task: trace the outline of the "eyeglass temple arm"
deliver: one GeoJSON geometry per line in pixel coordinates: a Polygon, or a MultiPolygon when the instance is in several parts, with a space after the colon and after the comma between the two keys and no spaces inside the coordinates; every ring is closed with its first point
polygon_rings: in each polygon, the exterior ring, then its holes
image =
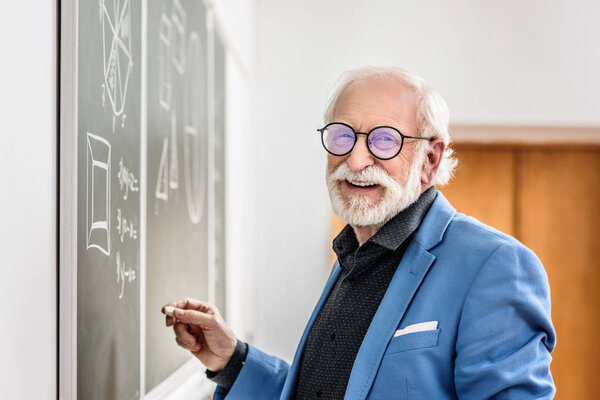
{"type": "Polygon", "coordinates": [[[418,139],[427,140],[431,141],[435,139],[435,137],[422,137],[408,136],[404,135],[404,138],[407,139],[407,138],[414,139],[418,139]]]}

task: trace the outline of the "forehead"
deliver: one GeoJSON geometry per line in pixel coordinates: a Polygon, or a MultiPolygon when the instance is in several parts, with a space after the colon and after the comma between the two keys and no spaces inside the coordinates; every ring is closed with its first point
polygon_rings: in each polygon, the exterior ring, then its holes
{"type": "Polygon", "coordinates": [[[347,86],[340,95],[334,109],[333,117],[334,121],[349,123],[356,130],[367,131],[376,126],[389,125],[397,128],[406,134],[413,134],[416,130],[416,97],[413,89],[398,79],[383,77],[376,77],[356,81],[347,86]]]}

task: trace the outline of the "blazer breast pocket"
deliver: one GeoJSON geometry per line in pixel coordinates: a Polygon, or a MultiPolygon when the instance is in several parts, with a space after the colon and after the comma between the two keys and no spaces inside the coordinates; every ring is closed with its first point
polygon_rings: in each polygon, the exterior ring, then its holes
{"type": "Polygon", "coordinates": [[[439,329],[418,332],[410,333],[394,337],[390,341],[385,354],[392,354],[406,351],[436,347],[438,343],[440,333],[440,329],[439,329]]]}

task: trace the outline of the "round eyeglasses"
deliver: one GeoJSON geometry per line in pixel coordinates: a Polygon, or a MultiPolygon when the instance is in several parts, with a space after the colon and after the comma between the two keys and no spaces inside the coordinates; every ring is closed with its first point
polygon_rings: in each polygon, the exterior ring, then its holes
{"type": "Polygon", "coordinates": [[[352,127],[344,123],[338,122],[333,122],[328,124],[323,128],[317,130],[321,135],[322,144],[328,153],[337,156],[343,156],[349,154],[353,149],[356,143],[359,134],[366,135],[367,143],[367,147],[370,153],[377,158],[383,160],[388,160],[393,158],[399,154],[403,146],[404,139],[412,139],[433,140],[435,137],[424,137],[406,136],[396,129],[389,126],[377,126],[367,133],[354,131],[352,127]]]}

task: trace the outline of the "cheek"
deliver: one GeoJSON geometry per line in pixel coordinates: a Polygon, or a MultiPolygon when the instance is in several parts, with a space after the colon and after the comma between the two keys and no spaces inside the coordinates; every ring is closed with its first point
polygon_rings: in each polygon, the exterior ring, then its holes
{"type": "Polygon", "coordinates": [[[406,184],[407,181],[410,174],[410,169],[415,157],[415,149],[413,143],[407,144],[406,141],[400,154],[391,160],[384,160],[380,161],[380,164],[393,179],[402,184],[406,184]]]}
{"type": "Polygon", "coordinates": [[[335,156],[328,154],[327,159],[327,170],[330,174],[331,173],[340,165],[345,161],[347,157],[341,157],[335,156]]]}
{"type": "Polygon", "coordinates": [[[403,185],[406,183],[409,173],[410,166],[410,162],[402,157],[402,153],[393,159],[381,162],[381,165],[388,174],[391,177],[397,182],[403,185]]]}

